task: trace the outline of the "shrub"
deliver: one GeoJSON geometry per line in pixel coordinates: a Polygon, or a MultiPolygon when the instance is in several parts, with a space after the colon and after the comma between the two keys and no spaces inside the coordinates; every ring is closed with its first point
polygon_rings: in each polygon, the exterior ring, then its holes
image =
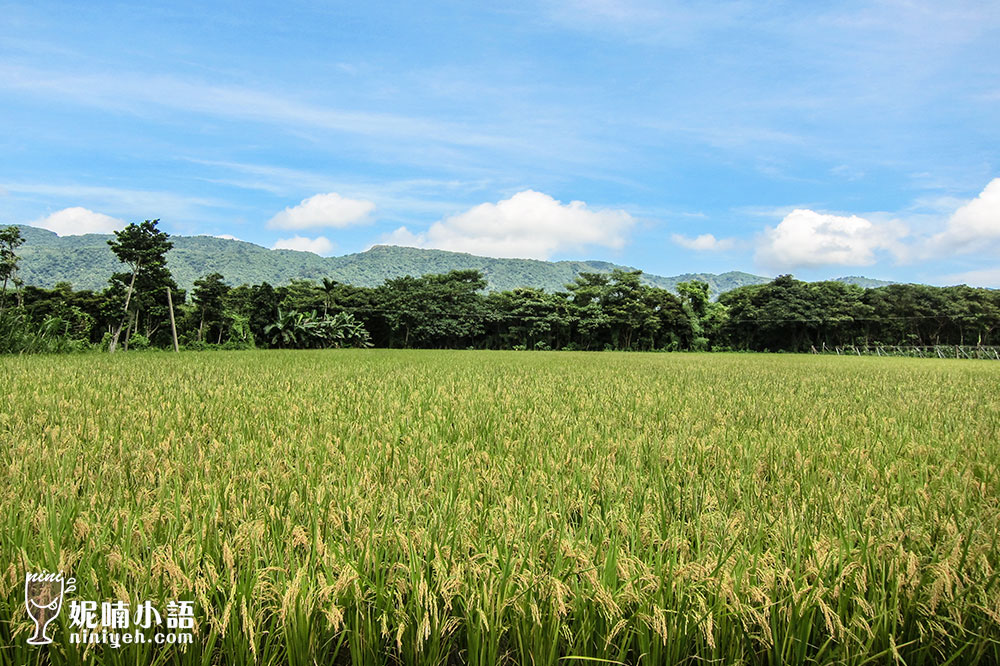
{"type": "Polygon", "coordinates": [[[131,350],[144,350],[150,348],[150,340],[145,336],[138,333],[133,333],[128,342],[128,348],[131,350]]]}

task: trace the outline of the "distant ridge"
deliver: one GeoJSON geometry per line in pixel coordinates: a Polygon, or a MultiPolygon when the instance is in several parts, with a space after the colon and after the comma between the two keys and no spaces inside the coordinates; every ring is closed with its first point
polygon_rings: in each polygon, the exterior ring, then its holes
{"type": "MultiPolygon", "coordinates": [[[[169,268],[180,287],[190,289],[195,279],[213,272],[221,273],[231,285],[268,282],[276,286],[298,279],[331,279],[360,286],[378,286],[388,279],[409,275],[416,276],[459,269],[475,269],[483,272],[491,290],[507,290],[519,287],[533,287],[553,291],[561,290],[581,272],[609,272],[616,268],[631,270],[637,269],[602,261],[545,261],[529,259],[500,259],[446,251],[384,245],[376,245],[366,251],[337,257],[324,257],[308,252],[269,249],[249,242],[206,236],[171,236],[174,248],[167,256],[169,268]]],[[[60,236],[47,230],[21,225],[21,231],[27,242],[18,251],[22,257],[20,277],[28,284],[49,288],[60,282],[70,282],[75,288],[98,290],[106,286],[109,275],[122,269],[106,242],[114,236],[99,234],[60,236]]],[[[643,280],[649,284],[673,290],[679,282],[695,279],[708,283],[714,295],[747,285],[767,283],[771,278],[735,271],[720,274],[692,273],[668,277],[643,273],[643,280]]],[[[864,286],[878,286],[891,283],[854,276],[837,280],[864,286]]]]}
{"type": "Polygon", "coordinates": [[[865,288],[875,288],[894,284],[894,282],[869,278],[860,276],[845,276],[834,279],[834,281],[859,286],[865,288]]]}

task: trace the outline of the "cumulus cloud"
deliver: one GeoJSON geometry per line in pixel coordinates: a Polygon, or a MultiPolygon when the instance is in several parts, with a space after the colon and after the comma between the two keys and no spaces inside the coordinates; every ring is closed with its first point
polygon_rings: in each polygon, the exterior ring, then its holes
{"type": "Polygon", "coordinates": [[[405,225],[396,229],[390,233],[382,236],[381,241],[384,244],[411,247],[424,247],[426,243],[425,236],[411,232],[405,225]]]}
{"type": "Polygon", "coordinates": [[[385,243],[447,250],[499,257],[547,259],[558,251],[577,250],[592,246],[620,248],[624,245],[626,233],[635,221],[625,210],[590,209],[582,200],[564,204],[545,194],[531,190],[525,190],[497,203],[485,203],[435,223],[424,233],[414,233],[403,226],[381,239],[385,243]]]}
{"type": "Polygon", "coordinates": [[[900,251],[899,239],[907,234],[906,228],[896,222],[874,223],[867,219],[855,215],[843,216],[821,213],[807,209],[794,209],[774,228],[766,228],[757,249],[756,258],[762,265],[781,270],[837,265],[850,266],[872,265],[876,260],[876,252],[880,250],[900,251]]]}
{"type": "Polygon", "coordinates": [[[932,237],[930,245],[932,250],[943,249],[958,253],[966,253],[982,249],[985,244],[990,244],[1000,241],[1000,177],[990,182],[976,198],[957,209],[949,218],[942,232],[932,237]]]}
{"type": "Polygon", "coordinates": [[[302,201],[299,205],[287,208],[267,221],[270,228],[295,230],[322,227],[341,228],[367,222],[371,213],[375,210],[375,205],[372,201],[345,198],[336,193],[317,194],[302,201]]]}
{"type": "Polygon", "coordinates": [[[321,236],[313,239],[300,236],[295,236],[290,238],[279,239],[272,245],[272,249],[284,249],[311,252],[323,256],[328,256],[332,254],[335,248],[335,244],[325,237],[321,236]]]}
{"type": "Polygon", "coordinates": [[[942,281],[948,284],[967,284],[971,286],[983,287],[1000,288],[1000,269],[995,268],[984,269],[976,270],[945,276],[942,281]]]}
{"type": "Polygon", "coordinates": [[[717,239],[711,232],[694,237],[689,237],[679,234],[672,234],[671,237],[674,243],[688,249],[699,251],[723,251],[732,249],[735,243],[735,239],[729,238],[717,239]]]}
{"type": "Polygon", "coordinates": [[[238,240],[236,241],[242,240],[237,237],[229,234],[217,234],[212,236],[222,239],[233,240],[238,240]]]}
{"type": "Polygon", "coordinates": [[[77,235],[92,233],[107,234],[125,227],[127,222],[81,207],[70,207],[34,221],[29,225],[50,230],[60,236],[77,235]]]}

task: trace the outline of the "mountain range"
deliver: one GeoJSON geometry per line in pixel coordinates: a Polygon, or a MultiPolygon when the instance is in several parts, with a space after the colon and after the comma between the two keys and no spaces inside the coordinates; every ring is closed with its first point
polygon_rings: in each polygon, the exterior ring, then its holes
{"type": "MultiPolygon", "coordinates": [[[[309,252],[270,249],[248,242],[211,236],[170,236],[174,246],[167,256],[168,266],[180,287],[190,289],[195,279],[213,272],[221,273],[231,285],[268,282],[276,286],[298,279],[331,279],[360,286],[378,286],[388,279],[409,275],[416,276],[459,269],[476,269],[485,274],[490,290],[506,290],[518,287],[534,287],[552,291],[561,290],[581,272],[610,272],[614,269],[637,270],[629,267],[601,261],[545,261],[529,259],[501,259],[447,251],[384,245],[377,245],[363,252],[336,257],[323,257],[309,252]]],[[[21,258],[20,278],[27,284],[49,288],[60,282],[69,282],[77,289],[99,290],[107,285],[110,274],[123,270],[107,243],[114,236],[99,234],[60,236],[48,230],[22,225],[20,229],[26,243],[17,251],[21,258]]],[[[770,278],[743,272],[732,271],[720,274],[691,273],[667,277],[644,273],[643,280],[652,285],[673,290],[679,282],[696,279],[708,283],[712,292],[717,294],[742,286],[768,282],[770,278]]],[[[866,287],[886,285],[890,282],[852,276],[836,280],[866,287]]]]}

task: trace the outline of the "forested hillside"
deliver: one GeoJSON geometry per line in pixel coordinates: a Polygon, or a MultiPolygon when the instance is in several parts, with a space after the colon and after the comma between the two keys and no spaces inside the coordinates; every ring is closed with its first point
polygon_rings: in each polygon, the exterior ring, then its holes
{"type": "MultiPolygon", "coordinates": [[[[230,285],[269,283],[273,285],[285,285],[296,279],[320,280],[326,278],[357,286],[375,287],[387,280],[409,275],[442,274],[455,270],[476,270],[483,274],[491,292],[528,287],[554,292],[561,290],[582,273],[611,273],[614,269],[631,270],[636,269],[600,261],[567,261],[551,262],[527,259],[499,259],[445,251],[378,245],[364,252],[337,257],[323,257],[307,252],[268,249],[248,242],[205,236],[172,236],[173,247],[167,254],[168,268],[179,287],[190,290],[198,278],[211,273],[223,274],[230,285]]],[[[21,256],[20,277],[28,285],[50,288],[61,282],[68,282],[76,289],[100,290],[107,285],[108,275],[122,269],[107,243],[114,236],[95,234],[61,237],[49,231],[28,226],[20,226],[25,242],[18,252],[21,256]]],[[[743,286],[766,283],[770,278],[735,271],[721,274],[701,273],[668,277],[644,274],[643,283],[674,291],[680,282],[695,280],[707,283],[713,295],[743,286]]],[[[887,283],[865,278],[843,278],[847,281],[869,287],[887,283]]]]}

